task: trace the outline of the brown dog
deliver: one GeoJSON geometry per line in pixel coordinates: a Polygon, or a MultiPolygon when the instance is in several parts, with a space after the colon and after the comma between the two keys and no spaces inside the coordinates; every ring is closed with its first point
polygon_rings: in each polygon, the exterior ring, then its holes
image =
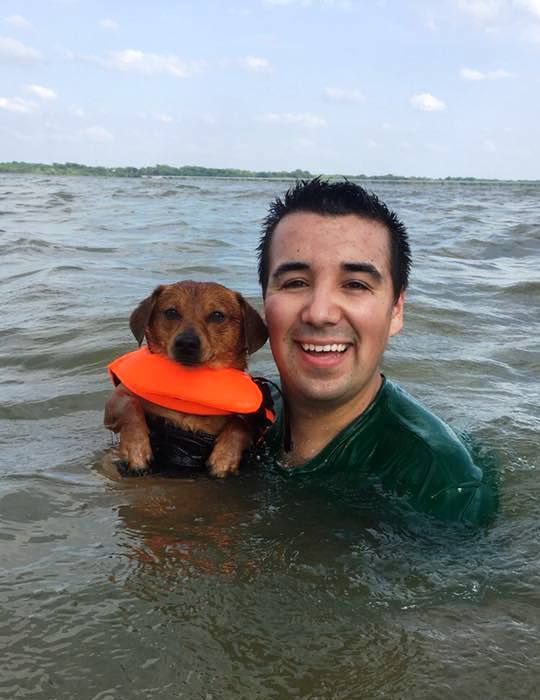
{"type": "MultiPolygon", "coordinates": [[[[263,346],[267,338],[266,327],[260,316],[239,294],[219,284],[185,281],[161,286],[139,304],[130,316],[130,327],[139,345],[145,336],[150,353],[160,353],[186,366],[204,365],[215,368],[232,368],[243,370],[247,367],[247,356],[263,346]]],[[[121,435],[118,449],[119,457],[128,473],[141,474],[147,471],[153,457],[145,414],[160,416],[177,427],[194,432],[200,431],[216,437],[207,463],[213,476],[221,477],[237,472],[242,453],[252,443],[252,433],[245,421],[234,415],[196,415],[183,413],[159,406],[136,396],[120,383],[113,391],[106,404],[104,420],[105,427],[121,435]]]]}

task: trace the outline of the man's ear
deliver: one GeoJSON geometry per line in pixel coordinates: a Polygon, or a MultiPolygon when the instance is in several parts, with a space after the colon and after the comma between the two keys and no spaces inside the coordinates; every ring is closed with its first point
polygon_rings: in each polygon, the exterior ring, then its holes
{"type": "Polygon", "coordinates": [[[260,314],[245,300],[241,294],[237,293],[237,297],[242,310],[244,334],[246,347],[248,354],[252,354],[264,345],[268,337],[266,326],[260,314]]]}
{"type": "Polygon", "coordinates": [[[156,302],[159,295],[163,287],[158,285],[151,295],[141,301],[131,314],[129,321],[130,328],[139,346],[141,345],[142,341],[156,302]]]}
{"type": "Polygon", "coordinates": [[[394,302],[391,314],[391,318],[389,332],[389,337],[395,335],[402,329],[403,325],[403,314],[405,295],[403,291],[402,291],[394,302]]]}

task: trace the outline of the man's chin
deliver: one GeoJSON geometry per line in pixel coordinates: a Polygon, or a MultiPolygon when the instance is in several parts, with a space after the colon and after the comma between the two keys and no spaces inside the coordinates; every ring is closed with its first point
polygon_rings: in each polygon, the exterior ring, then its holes
{"type": "Polygon", "coordinates": [[[312,405],[313,407],[328,408],[340,405],[348,401],[348,388],[350,391],[350,384],[346,383],[316,381],[313,380],[295,384],[289,387],[285,386],[286,391],[293,401],[306,405],[312,405]]]}

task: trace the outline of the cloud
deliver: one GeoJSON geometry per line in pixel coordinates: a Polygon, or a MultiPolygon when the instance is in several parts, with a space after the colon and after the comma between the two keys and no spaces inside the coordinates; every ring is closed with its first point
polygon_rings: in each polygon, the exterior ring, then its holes
{"type": "Polygon", "coordinates": [[[23,44],[23,43],[8,37],[0,37],[0,61],[4,60],[20,62],[34,62],[42,59],[42,54],[36,50],[23,44]]]}
{"type": "Polygon", "coordinates": [[[481,22],[491,22],[498,18],[506,7],[506,0],[457,0],[458,8],[475,20],[481,22]]]}
{"type": "Polygon", "coordinates": [[[535,16],[540,19],[540,0],[514,0],[515,4],[519,7],[521,7],[535,16]]]}
{"type": "Polygon", "coordinates": [[[526,31],[526,37],[531,41],[536,43],[540,43],[540,25],[536,24],[538,25],[533,25],[529,27],[526,31]]]}
{"type": "Polygon", "coordinates": [[[167,56],[153,53],[147,53],[139,50],[131,49],[127,49],[122,51],[112,52],[109,59],[102,59],[94,57],[88,57],[86,58],[105,66],[114,68],[128,72],[134,72],[147,75],[156,74],[167,74],[176,77],[186,77],[204,66],[204,62],[187,62],[174,55],[167,56]]]}
{"type": "Polygon", "coordinates": [[[78,106],[71,106],[68,108],[68,112],[72,115],[78,118],[83,118],[85,114],[85,113],[82,107],[78,106]]]}
{"type": "Polygon", "coordinates": [[[298,125],[311,128],[317,128],[326,126],[326,120],[320,117],[306,113],[302,114],[284,113],[266,113],[268,114],[258,115],[257,120],[264,123],[273,124],[289,124],[298,125]]]}
{"type": "Polygon", "coordinates": [[[434,96],[428,93],[419,93],[421,94],[416,94],[410,97],[409,101],[414,108],[423,111],[441,111],[446,109],[446,105],[445,102],[434,96]]]}
{"type": "Polygon", "coordinates": [[[293,5],[299,5],[303,7],[311,7],[316,5],[320,5],[324,7],[331,7],[348,8],[352,6],[351,0],[263,0],[263,4],[274,6],[281,6],[281,7],[293,5]]]}
{"type": "Polygon", "coordinates": [[[329,100],[344,103],[361,103],[365,101],[365,96],[358,90],[344,89],[333,87],[326,87],[324,91],[325,97],[329,100]]]}
{"type": "Polygon", "coordinates": [[[24,90],[37,96],[42,99],[49,100],[53,100],[57,98],[56,94],[53,90],[39,85],[33,84],[29,84],[24,86],[24,90]]]}
{"type": "Polygon", "coordinates": [[[516,74],[510,72],[503,69],[499,69],[492,71],[484,72],[474,69],[466,68],[462,68],[460,72],[461,77],[467,80],[473,81],[494,80],[515,78],[516,74]]]}
{"type": "Polygon", "coordinates": [[[30,22],[24,17],[20,15],[12,15],[4,18],[4,22],[18,28],[26,29],[31,27],[30,22]]]}
{"type": "Polygon", "coordinates": [[[96,125],[84,128],[79,131],[80,135],[93,141],[98,142],[105,143],[109,142],[114,141],[114,137],[108,130],[103,127],[96,125]]]}
{"type": "Polygon", "coordinates": [[[161,113],[157,113],[153,115],[159,122],[165,124],[169,124],[174,123],[174,119],[171,115],[161,113]]]}
{"type": "Polygon", "coordinates": [[[256,72],[267,72],[270,68],[270,63],[267,59],[259,57],[249,56],[239,60],[248,70],[256,72]]]}
{"type": "Polygon", "coordinates": [[[119,26],[119,24],[114,20],[109,18],[105,18],[105,19],[100,20],[99,24],[104,30],[109,31],[114,31],[118,30],[119,26]]]}
{"type": "Polygon", "coordinates": [[[28,101],[18,97],[0,97],[0,108],[11,112],[28,114],[34,112],[36,109],[36,105],[34,102],[28,101]]]}

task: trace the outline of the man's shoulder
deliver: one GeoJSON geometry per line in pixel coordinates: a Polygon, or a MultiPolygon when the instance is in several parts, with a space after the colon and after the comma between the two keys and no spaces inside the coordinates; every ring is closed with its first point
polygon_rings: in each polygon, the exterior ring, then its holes
{"type": "Polygon", "coordinates": [[[411,449],[415,448],[427,460],[432,464],[439,463],[444,467],[447,461],[451,460],[453,467],[452,472],[454,476],[458,477],[457,470],[458,466],[464,468],[467,474],[471,472],[481,479],[481,470],[475,466],[468,450],[451,427],[396,383],[386,380],[384,394],[381,398],[383,403],[382,411],[389,433],[399,435],[410,445],[411,449]]]}
{"type": "Polygon", "coordinates": [[[415,508],[452,520],[458,519],[475,523],[484,520],[495,508],[494,494],[491,488],[484,483],[482,469],[475,464],[468,449],[453,430],[442,420],[395,383],[386,381],[382,410],[386,427],[387,439],[380,442],[373,456],[383,482],[399,494],[408,496],[415,508]]]}

